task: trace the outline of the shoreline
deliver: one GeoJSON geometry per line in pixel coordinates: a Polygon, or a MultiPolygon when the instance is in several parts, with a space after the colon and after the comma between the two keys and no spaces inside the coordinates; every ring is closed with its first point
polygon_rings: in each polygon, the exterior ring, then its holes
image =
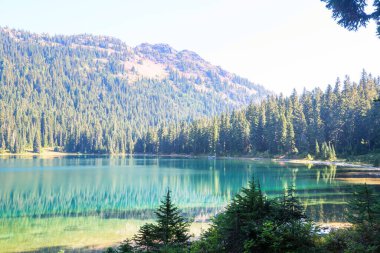
{"type": "Polygon", "coordinates": [[[40,153],[35,153],[29,150],[24,151],[26,152],[20,153],[12,153],[8,152],[4,153],[0,153],[0,158],[3,157],[29,157],[27,158],[33,157],[50,158],[55,157],[74,156],[79,156],[86,155],[88,154],[77,153],[73,153],[65,152],[55,151],[51,148],[46,148],[40,153]]]}
{"type": "Polygon", "coordinates": [[[222,156],[204,155],[182,154],[143,154],[139,153],[129,154],[109,154],[87,153],[73,153],[58,151],[54,151],[54,148],[44,148],[41,153],[35,153],[30,150],[26,150],[25,152],[21,153],[12,153],[8,152],[4,153],[0,153],[0,158],[11,157],[17,157],[21,158],[25,157],[29,158],[33,157],[46,158],[54,158],[70,156],[140,156],[157,157],[180,158],[188,158],[219,159],[234,159],[238,160],[261,161],[270,161],[275,162],[296,164],[315,165],[330,165],[350,167],[359,168],[369,168],[380,169],[380,167],[376,167],[371,164],[360,162],[355,163],[349,162],[344,161],[343,159],[335,161],[313,160],[309,160],[297,158],[270,158],[247,156],[222,156]]]}
{"type": "Polygon", "coordinates": [[[316,165],[328,165],[343,166],[347,167],[364,168],[377,168],[379,167],[374,167],[373,165],[365,163],[353,163],[342,161],[333,161],[313,160],[293,159],[289,159],[282,158],[278,159],[271,159],[272,161],[289,163],[298,164],[304,164],[309,165],[307,164],[316,165]]]}
{"type": "Polygon", "coordinates": [[[221,156],[199,155],[173,154],[156,154],[158,155],[150,154],[133,154],[135,155],[139,155],[165,157],[169,157],[198,158],[221,159],[227,159],[225,160],[232,159],[242,160],[259,161],[267,161],[287,163],[311,165],[332,165],[349,167],[362,168],[371,168],[380,169],[380,167],[375,167],[371,164],[360,162],[357,163],[347,162],[342,159],[334,161],[316,160],[309,160],[297,158],[266,158],[262,157],[240,156],[221,156]]]}

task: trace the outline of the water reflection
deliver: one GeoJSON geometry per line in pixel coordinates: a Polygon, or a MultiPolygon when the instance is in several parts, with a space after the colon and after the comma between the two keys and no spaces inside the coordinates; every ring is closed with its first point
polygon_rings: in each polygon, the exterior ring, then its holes
{"type": "MultiPolygon", "coordinates": [[[[264,191],[270,196],[279,196],[284,188],[295,186],[299,195],[303,199],[307,207],[321,203],[345,203],[348,183],[336,180],[337,166],[314,167],[309,169],[305,166],[264,162],[259,162],[232,160],[182,159],[168,159],[147,157],[127,158],[91,157],[81,158],[73,157],[56,159],[14,159],[0,160],[0,217],[20,217],[24,216],[41,217],[58,215],[69,216],[97,215],[103,217],[135,217],[140,216],[145,217],[144,213],[155,208],[159,204],[159,200],[169,186],[173,193],[174,201],[182,208],[188,209],[190,214],[194,214],[198,208],[205,208],[216,209],[224,206],[243,185],[244,187],[253,175],[260,181],[264,191]]],[[[346,169],[342,168],[342,173],[351,173],[346,169]]]]}
{"type": "Polygon", "coordinates": [[[350,197],[352,182],[343,179],[352,178],[378,178],[379,173],[370,169],[362,169],[331,166],[311,166],[258,161],[225,159],[220,160],[173,158],[139,157],[88,157],[70,157],[50,159],[0,159],[0,222],[3,228],[0,235],[0,245],[3,240],[13,241],[8,237],[19,229],[34,231],[30,225],[45,221],[49,222],[56,217],[60,220],[60,225],[65,227],[65,219],[81,220],[87,217],[96,220],[105,220],[122,219],[142,221],[153,218],[153,211],[169,186],[172,191],[174,200],[188,217],[203,220],[208,218],[221,210],[231,199],[253,176],[260,181],[263,191],[270,197],[280,196],[284,188],[295,186],[298,194],[308,213],[313,219],[326,222],[333,221],[342,221],[345,205],[350,197]]]}

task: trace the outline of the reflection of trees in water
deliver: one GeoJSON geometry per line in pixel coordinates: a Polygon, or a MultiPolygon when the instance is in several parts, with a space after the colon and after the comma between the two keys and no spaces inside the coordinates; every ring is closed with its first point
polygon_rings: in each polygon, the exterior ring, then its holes
{"type": "Polygon", "coordinates": [[[322,168],[316,169],[316,174],[317,182],[319,183],[320,180],[323,180],[324,184],[325,183],[331,184],[335,182],[336,171],[337,167],[336,165],[328,165],[330,166],[325,166],[322,168]]]}
{"type": "Polygon", "coordinates": [[[153,209],[157,207],[168,185],[173,193],[173,201],[190,216],[206,217],[226,205],[240,188],[246,185],[253,176],[260,181],[263,191],[270,197],[276,197],[281,195],[284,188],[295,186],[301,200],[310,212],[317,217],[329,217],[329,208],[321,206],[317,211],[313,211],[317,205],[322,205],[345,201],[346,187],[335,180],[336,172],[336,166],[315,166],[311,170],[302,165],[280,164],[265,161],[257,162],[236,160],[178,159],[146,158],[100,158],[90,157],[85,159],[81,158],[71,158],[46,160],[34,159],[26,160],[10,159],[4,167],[27,168],[23,170],[2,172],[0,179],[0,217],[18,217],[22,216],[37,217],[62,216],[87,216],[92,215],[104,218],[138,218],[145,219],[149,218],[153,209]],[[27,169],[32,167],[41,169],[27,169]]]}
{"type": "MultiPolygon", "coordinates": [[[[0,217],[38,216],[61,215],[84,215],[85,213],[103,216],[125,216],[132,212],[153,209],[158,205],[160,199],[168,186],[172,189],[176,203],[182,208],[201,207],[213,208],[225,205],[240,188],[248,182],[252,174],[250,166],[239,167],[239,173],[233,173],[234,169],[230,169],[235,165],[223,161],[224,170],[220,169],[220,162],[210,161],[203,161],[197,162],[181,159],[164,160],[156,159],[145,159],[125,162],[125,159],[115,159],[110,167],[108,163],[91,161],[85,164],[86,167],[97,166],[101,169],[67,170],[28,171],[20,172],[16,177],[15,173],[9,173],[8,178],[1,179],[11,181],[2,190],[3,194],[0,195],[0,217]]],[[[69,164],[74,166],[80,164],[77,160],[74,164],[69,158],[69,164]]]]}
{"type": "Polygon", "coordinates": [[[333,183],[333,181],[335,181],[336,170],[336,166],[335,165],[331,165],[323,168],[322,173],[322,178],[325,183],[333,183]]]}

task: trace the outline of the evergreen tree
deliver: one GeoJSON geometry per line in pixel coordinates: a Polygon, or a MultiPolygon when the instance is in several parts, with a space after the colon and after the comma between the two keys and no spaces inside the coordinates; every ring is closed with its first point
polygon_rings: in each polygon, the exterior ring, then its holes
{"type": "Polygon", "coordinates": [[[34,137],[33,146],[33,152],[37,153],[41,153],[41,137],[40,132],[38,129],[34,137]]]}
{"type": "Polygon", "coordinates": [[[131,241],[127,239],[125,240],[118,246],[117,251],[119,253],[130,253],[134,252],[134,248],[131,244],[131,241]]]}
{"type": "Polygon", "coordinates": [[[155,213],[157,217],[157,231],[158,235],[164,246],[180,246],[185,244],[189,240],[188,229],[189,223],[182,217],[178,208],[173,204],[171,199],[170,190],[168,189],[165,199],[161,203],[161,204],[155,213]]]}
{"type": "Polygon", "coordinates": [[[373,12],[368,12],[367,5],[367,1],[363,0],[357,1],[335,0],[321,0],[326,3],[326,7],[331,10],[333,14],[332,17],[336,20],[338,24],[351,31],[352,30],[356,31],[359,27],[363,26],[366,27],[367,23],[371,20],[377,21],[377,34],[380,39],[380,25],[379,21],[380,17],[380,1],[377,0],[372,3],[373,8],[373,12]]]}
{"type": "Polygon", "coordinates": [[[318,158],[320,155],[320,150],[319,145],[317,139],[315,142],[315,153],[314,153],[316,158],[318,158]]]}
{"type": "MultiPolygon", "coordinates": [[[[280,142],[282,154],[283,153],[287,151],[288,151],[288,131],[288,125],[284,114],[282,114],[281,117],[281,124],[280,126],[281,130],[280,131],[281,133],[280,142]]],[[[294,137],[294,132],[293,135],[294,137]]],[[[290,136],[290,133],[289,134],[290,136]]],[[[291,144],[290,145],[291,147],[291,144]]]]}
{"type": "Polygon", "coordinates": [[[349,222],[365,229],[368,226],[372,226],[377,223],[380,225],[380,209],[379,202],[372,189],[366,184],[357,187],[353,193],[353,197],[350,201],[348,205],[348,212],[346,213],[347,219],[349,222]]]}
{"type": "Polygon", "coordinates": [[[113,249],[115,248],[109,247],[103,252],[106,253],[118,253],[117,250],[113,249]]]}
{"type": "Polygon", "coordinates": [[[141,248],[147,250],[154,250],[166,248],[180,248],[185,246],[188,241],[190,237],[188,233],[188,228],[189,224],[181,215],[179,209],[172,203],[171,196],[169,188],[165,197],[161,202],[161,204],[155,212],[157,218],[156,220],[157,224],[146,224],[140,228],[139,232],[134,238],[134,240],[140,249],[141,248]]]}
{"type": "Polygon", "coordinates": [[[378,198],[370,187],[365,184],[356,188],[353,194],[353,198],[349,201],[348,208],[346,215],[347,220],[352,223],[353,227],[347,231],[345,242],[342,247],[345,252],[361,252],[376,253],[380,251],[380,207],[378,198]]]}
{"type": "Polygon", "coordinates": [[[140,250],[144,250],[149,252],[152,251],[156,251],[160,248],[160,244],[158,235],[157,231],[158,229],[156,225],[150,223],[144,224],[146,225],[141,226],[137,234],[133,237],[133,241],[135,242],[137,246],[140,250]]]}
{"type": "Polygon", "coordinates": [[[316,247],[314,240],[315,230],[312,224],[305,219],[304,211],[294,193],[294,189],[290,188],[281,201],[275,200],[268,200],[261,191],[260,183],[256,183],[252,180],[248,185],[248,187],[241,190],[227,207],[225,211],[217,215],[212,222],[210,229],[205,232],[201,237],[201,239],[192,245],[192,252],[304,252],[307,250],[315,251],[316,247]]]}
{"type": "Polygon", "coordinates": [[[304,210],[304,208],[296,196],[294,186],[284,190],[283,198],[280,201],[279,217],[280,221],[281,219],[285,222],[289,222],[289,221],[305,219],[306,217],[304,210]]]}
{"type": "Polygon", "coordinates": [[[289,120],[287,125],[288,131],[288,136],[287,140],[288,150],[291,154],[297,154],[298,152],[298,150],[295,143],[295,135],[293,125],[294,124],[290,121],[289,120]]]}
{"type": "Polygon", "coordinates": [[[1,136],[2,140],[1,138],[0,150],[0,154],[1,153],[5,152],[5,148],[6,149],[4,136],[1,136]]]}

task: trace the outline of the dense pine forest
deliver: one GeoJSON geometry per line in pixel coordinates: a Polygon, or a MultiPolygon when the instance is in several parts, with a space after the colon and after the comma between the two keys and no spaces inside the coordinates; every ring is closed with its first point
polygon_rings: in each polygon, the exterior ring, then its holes
{"type": "Polygon", "coordinates": [[[153,45],[145,44],[132,48],[120,41],[110,37],[85,35],[67,36],[56,36],[40,35],[1,27],[0,46],[0,152],[20,153],[29,148],[40,153],[43,147],[54,147],[67,152],[98,153],[199,154],[212,155],[266,155],[311,156],[322,159],[333,159],[337,156],[346,156],[364,154],[380,149],[380,107],[372,101],[378,97],[380,89],[380,78],[367,73],[363,70],[361,79],[355,83],[348,77],[323,91],[319,88],[299,94],[295,91],[288,97],[272,94],[262,87],[212,65],[194,53],[186,50],[179,52],[165,44],[153,45]]]}
{"type": "Polygon", "coordinates": [[[380,91],[380,77],[374,77],[363,70],[361,78],[358,83],[352,82],[348,76],[342,83],[338,78],[334,87],[329,85],[324,92],[319,88],[299,94],[295,91],[288,97],[272,95],[260,103],[253,103],[245,109],[223,114],[219,117],[207,118],[188,123],[173,125],[163,125],[157,128],[150,128],[147,134],[136,143],[136,152],[155,153],[171,153],[233,155],[263,154],[274,155],[284,154],[291,155],[309,154],[313,157],[323,159],[334,159],[337,155],[346,156],[363,154],[380,149],[380,104],[374,102],[380,91]]]}
{"type": "Polygon", "coordinates": [[[13,153],[19,153],[28,148],[38,152],[44,147],[58,147],[69,152],[98,153],[132,153],[136,140],[146,132],[149,126],[155,126],[164,122],[188,122],[201,117],[217,115],[227,110],[241,107],[266,96],[269,92],[262,87],[207,62],[193,52],[186,50],[178,51],[165,44],[142,44],[134,48],[113,37],[85,35],[65,36],[51,36],[44,34],[37,34],[6,28],[0,28],[0,151],[8,150],[13,153]]]}

